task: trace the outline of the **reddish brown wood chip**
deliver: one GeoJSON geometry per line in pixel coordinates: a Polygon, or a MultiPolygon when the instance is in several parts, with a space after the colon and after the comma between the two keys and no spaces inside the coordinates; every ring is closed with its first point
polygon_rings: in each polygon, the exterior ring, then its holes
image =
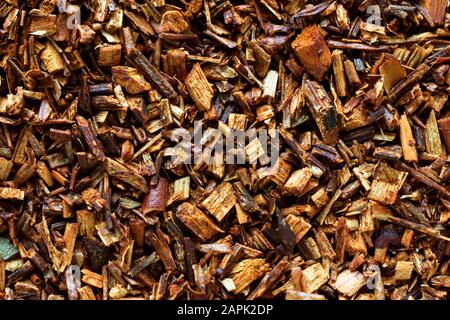
{"type": "Polygon", "coordinates": [[[313,24],[302,30],[302,31],[291,44],[292,48],[296,54],[302,65],[308,73],[318,81],[322,80],[325,74],[331,65],[331,53],[320,31],[318,26],[313,24]]]}

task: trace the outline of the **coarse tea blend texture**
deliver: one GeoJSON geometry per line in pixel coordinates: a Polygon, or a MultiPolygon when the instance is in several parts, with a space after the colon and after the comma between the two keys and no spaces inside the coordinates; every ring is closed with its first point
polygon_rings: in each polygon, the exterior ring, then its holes
{"type": "Polygon", "coordinates": [[[119,299],[164,299],[431,300],[447,299],[450,286],[450,189],[450,109],[450,14],[446,0],[330,0],[326,1],[306,0],[91,0],[1,0],[0,13],[0,299],[96,300],[119,299]]]}

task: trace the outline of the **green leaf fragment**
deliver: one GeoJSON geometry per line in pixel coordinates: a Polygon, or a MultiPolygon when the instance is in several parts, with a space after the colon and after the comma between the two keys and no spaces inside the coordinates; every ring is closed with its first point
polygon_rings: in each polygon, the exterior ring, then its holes
{"type": "Polygon", "coordinates": [[[9,239],[2,237],[0,237],[0,258],[3,260],[7,260],[14,256],[14,255],[18,253],[18,251],[16,247],[9,241],[9,239]]]}

